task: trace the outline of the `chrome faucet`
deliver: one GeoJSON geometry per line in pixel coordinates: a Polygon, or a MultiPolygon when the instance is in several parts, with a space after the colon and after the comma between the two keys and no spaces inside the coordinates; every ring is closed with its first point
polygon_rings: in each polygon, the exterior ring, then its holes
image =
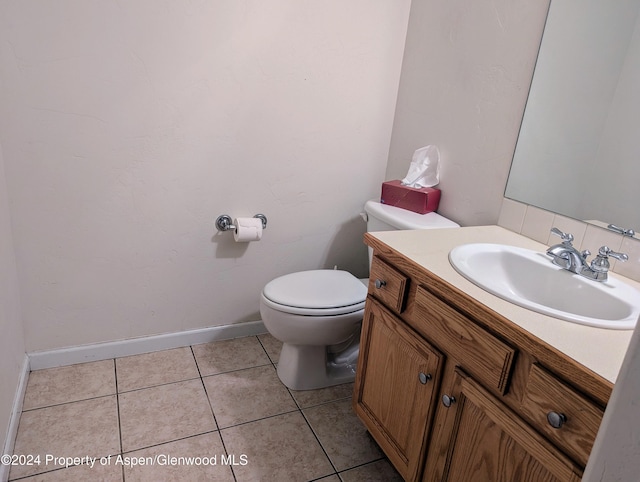
{"type": "Polygon", "coordinates": [[[551,246],[547,251],[547,255],[551,256],[553,263],[576,274],[580,274],[582,270],[586,267],[586,259],[591,253],[587,250],[581,252],[576,249],[572,244],[574,237],[571,233],[565,233],[554,227],[551,229],[551,233],[562,238],[562,243],[551,246]]]}
{"type": "Polygon", "coordinates": [[[580,252],[572,245],[574,239],[573,235],[569,233],[565,233],[554,227],[551,229],[551,233],[558,236],[562,239],[562,243],[551,246],[546,253],[552,258],[552,262],[558,266],[569,271],[596,281],[606,281],[608,278],[608,273],[610,266],[608,257],[612,257],[622,261],[628,260],[627,254],[615,252],[606,246],[603,246],[599,249],[597,257],[587,266],[587,258],[591,253],[587,250],[580,252]]]}

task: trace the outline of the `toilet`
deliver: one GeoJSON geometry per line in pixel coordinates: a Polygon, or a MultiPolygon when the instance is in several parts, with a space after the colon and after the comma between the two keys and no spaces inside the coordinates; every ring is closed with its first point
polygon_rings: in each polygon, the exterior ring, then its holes
{"type": "MultiPolygon", "coordinates": [[[[284,385],[293,390],[310,390],[354,381],[359,350],[360,331],[367,292],[368,280],[357,278],[347,271],[335,269],[323,269],[292,273],[277,278],[266,284],[261,294],[260,309],[261,317],[269,333],[283,343],[276,372],[284,385]]],[[[363,215],[367,221],[367,231],[452,228],[460,225],[434,212],[422,215],[372,200],[366,203],[363,215]]],[[[371,263],[371,248],[368,256],[371,263]]]]}

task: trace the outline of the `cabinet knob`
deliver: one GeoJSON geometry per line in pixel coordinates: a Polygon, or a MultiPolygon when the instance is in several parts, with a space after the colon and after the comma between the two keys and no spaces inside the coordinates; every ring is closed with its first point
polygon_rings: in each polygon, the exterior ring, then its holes
{"type": "Polygon", "coordinates": [[[376,279],[375,282],[375,287],[376,289],[380,289],[386,285],[386,281],[378,279],[376,279]]]}
{"type": "Polygon", "coordinates": [[[430,374],[426,374],[422,372],[420,372],[419,375],[419,379],[420,383],[424,385],[425,384],[430,380],[432,379],[432,375],[430,374]]]}
{"type": "Polygon", "coordinates": [[[552,427],[556,429],[560,429],[564,424],[567,420],[566,416],[562,413],[554,412],[556,411],[552,411],[547,414],[547,421],[552,427]]]}
{"type": "Polygon", "coordinates": [[[456,402],[456,400],[454,396],[450,396],[445,394],[442,398],[442,402],[445,407],[449,408],[452,404],[456,402]]]}

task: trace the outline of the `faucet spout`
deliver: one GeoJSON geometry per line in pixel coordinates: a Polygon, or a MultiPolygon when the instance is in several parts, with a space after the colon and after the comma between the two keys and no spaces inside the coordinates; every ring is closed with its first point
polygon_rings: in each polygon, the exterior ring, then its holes
{"type": "Polygon", "coordinates": [[[574,237],[569,233],[564,233],[556,228],[552,228],[551,233],[563,239],[562,243],[551,246],[547,251],[547,255],[551,257],[553,263],[562,268],[577,274],[581,274],[586,265],[586,259],[591,253],[586,250],[582,252],[578,251],[572,244],[574,237]]]}
{"type": "Polygon", "coordinates": [[[555,245],[547,250],[547,254],[552,258],[552,262],[558,266],[571,272],[578,274],[580,274],[586,265],[586,257],[591,253],[585,252],[581,253],[574,247],[564,243],[555,245]]]}

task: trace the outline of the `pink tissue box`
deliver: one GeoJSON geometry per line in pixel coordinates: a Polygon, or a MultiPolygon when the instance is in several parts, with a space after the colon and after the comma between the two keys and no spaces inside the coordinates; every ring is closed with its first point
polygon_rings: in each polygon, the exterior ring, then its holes
{"type": "Polygon", "coordinates": [[[382,183],[381,203],[409,210],[421,214],[425,214],[437,210],[442,192],[436,188],[415,188],[402,185],[400,180],[393,180],[382,183]]]}

